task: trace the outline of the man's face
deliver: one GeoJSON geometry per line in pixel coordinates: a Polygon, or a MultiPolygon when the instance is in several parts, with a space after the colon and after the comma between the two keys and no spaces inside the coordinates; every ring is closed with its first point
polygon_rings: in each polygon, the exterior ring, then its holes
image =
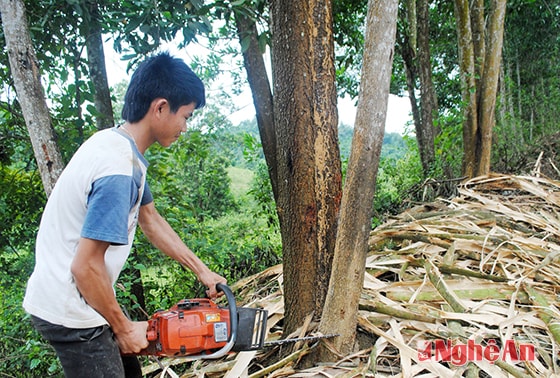
{"type": "Polygon", "coordinates": [[[181,134],[187,130],[187,121],[193,114],[196,107],[196,103],[190,103],[192,104],[182,106],[174,113],[170,111],[169,104],[167,104],[160,109],[161,115],[161,123],[157,130],[156,141],[164,147],[168,147],[179,138],[181,134]]]}

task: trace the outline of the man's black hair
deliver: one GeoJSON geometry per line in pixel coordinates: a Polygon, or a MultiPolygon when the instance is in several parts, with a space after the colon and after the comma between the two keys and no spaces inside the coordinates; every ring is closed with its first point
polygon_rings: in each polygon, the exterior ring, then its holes
{"type": "Polygon", "coordinates": [[[159,98],[164,98],[169,102],[170,110],[175,113],[181,106],[195,103],[197,109],[205,106],[205,88],[199,77],[179,58],[175,58],[164,52],[149,58],[140,64],[132,76],[124,100],[124,105],[122,111],[122,118],[126,121],[133,123],[140,121],[146,114],[153,100],[159,98]]]}

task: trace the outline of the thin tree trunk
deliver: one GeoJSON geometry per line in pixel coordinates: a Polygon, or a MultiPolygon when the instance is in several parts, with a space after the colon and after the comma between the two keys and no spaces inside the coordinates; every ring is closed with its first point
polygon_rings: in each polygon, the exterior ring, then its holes
{"type": "Polygon", "coordinates": [[[475,54],[473,42],[468,0],[454,0],[457,23],[458,44],[459,52],[459,61],[463,101],[465,107],[463,111],[464,116],[463,125],[463,147],[464,151],[463,162],[463,175],[469,178],[475,176],[477,159],[476,153],[478,140],[477,136],[478,132],[477,116],[477,101],[475,75],[475,54]]]}
{"type": "Polygon", "coordinates": [[[405,35],[401,36],[400,49],[405,68],[407,87],[410,101],[418,148],[424,176],[428,177],[435,161],[435,140],[439,132],[435,125],[434,118],[437,114],[438,110],[437,98],[433,84],[429,38],[429,8],[427,0],[407,0],[407,7],[405,16],[408,27],[404,30],[405,35]],[[416,97],[417,93],[417,82],[419,83],[420,95],[419,101],[416,97]]]}
{"type": "Polygon", "coordinates": [[[493,0],[488,31],[488,46],[485,53],[483,72],[482,79],[480,85],[480,93],[479,120],[481,139],[480,158],[476,175],[484,175],[490,173],[490,166],[492,139],[492,132],[495,125],[495,112],[498,84],[502,54],[504,25],[506,5],[506,0],[493,0]]]}
{"type": "Polygon", "coordinates": [[[88,58],[88,64],[90,75],[94,88],[94,103],[98,114],[96,114],[96,127],[100,130],[114,126],[114,120],[113,111],[109,87],[107,77],[101,27],[99,9],[96,1],[86,0],[85,7],[88,11],[86,26],[86,36],[85,36],[88,58]]]}
{"type": "MultiPolygon", "coordinates": [[[[421,124],[421,119],[420,110],[418,105],[418,101],[416,97],[416,92],[417,68],[414,62],[414,58],[416,53],[415,43],[411,39],[412,37],[408,35],[402,35],[400,38],[400,52],[403,60],[406,78],[407,90],[411,107],[411,111],[416,134],[417,142],[419,146],[423,144],[423,138],[421,124]]],[[[413,32],[410,30],[409,34],[413,32]]]]}
{"type": "Polygon", "coordinates": [[[421,124],[423,139],[423,144],[419,146],[424,173],[426,177],[430,174],[430,171],[435,161],[435,138],[439,133],[434,124],[434,117],[437,115],[438,109],[437,99],[432,79],[432,72],[429,33],[430,35],[429,20],[429,11],[428,0],[418,0],[417,8],[418,22],[418,61],[420,85],[421,113],[422,120],[421,124]]]}
{"type": "Polygon", "coordinates": [[[274,123],[273,104],[273,99],[269,81],[262,53],[259,48],[258,35],[256,26],[254,21],[247,15],[235,13],[236,25],[241,46],[247,46],[242,52],[249,85],[253,96],[253,102],[255,107],[257,123],[264,154],[268,169],[275,201],[277,200],[278,192],[277,174],[276,139],[274,123]]]}
{"type": "Polygon", "coordinates": [[[57,143],[43,89],[41,84],[38,64],[29,33],[23,0],[0,0],[0,12],[2,16],[2,22],[8,55],[17,95],[29,133],[38,167],[46,194],[49,196],[64,166],[57,143]]]}
{"type": "MultiPolygon", "coordinates": [[[[364,278],[368,236],[370,232],[375,185],[384,132],[391,76],[398,7],[398,0],[369,0],[362,73],[355,128],[346,182],[344,188],[333,268],[328,293],[319,328],[322,333],[337,333],[341,335],[333,340],[333,344],[342,355],[346,355],[353,350],[356,336],[358,305],[364,278]]],[[[321,361],[334,357],[327,348],[320,348],[321,361]]]]}
{"type": "Polygon", "coordinates": [[[470,6],[468,0],[454,0],[456,13],[463,100],[465,104],[465,115],[463,125],[463,144],[464,148],[463,173],[467,178],[489,174],[492,142],[492,133],[495,123],[495,108],[500,65],[502,53],[506,0],[492,0],[489,26],[484,29],[484,2],[480,0],[474,0],[470,6]]]}
{"type": "Polygon", "coordinates": [[[416,97],[416,78],[414,65],[410,54],[403,52],[403,58],[405,69],[406,78],[408,95],[409,95],[409,100],[411,107],[411,111],[413,119],[413,123],[415,127],[418,146],[423,142],[423,135],[417,131],[421,129],[421,119],[420,110],[418,105],[418,101],[416,97]]]}
{"type": "MultiPolygon", "coordinates": [[[[480,80],[482,77],[484,69],[486,51],[485,30],[485,23],[484,0],[471,0],[469,11],[470,15],[473,47],[474,51],[474,56],[479,58],[474,60],[475,68],[475,80],[477,88],[480,88],[480,80]]],[[[476,102],[480,102],[478,98],[476,102]]]]}

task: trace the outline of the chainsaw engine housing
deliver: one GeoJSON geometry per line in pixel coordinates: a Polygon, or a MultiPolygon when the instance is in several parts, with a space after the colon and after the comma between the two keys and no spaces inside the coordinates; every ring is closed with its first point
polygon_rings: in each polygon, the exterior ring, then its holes
{"type": "MultiPolygon", "coordinates": [[[[156,312],[148,322],[147,338],[149,342],[149,346],[138,354],[143,355],[149,355],[173,357],[190,356],[194,355],[201,358],[223,348],[230,340],[232,331],[230,311],[233,309],[220,307],[210,300],[205,298],[182,300],[168,310],[156,312]]],[[[237,308],[233,305],[237,321],[237,330],[232,351],[242,351],[261,349],[264,342],[267,314],[266,310],[250,308],[237,308]]]]}
{"type": "Polygon", "coordinates": [[[204,352],[211,352],[224,346],[228,340],[230,330],[229,310],[219,307],[209,299],[202,298],[198,299],[182,300],[168,310],[156,312],[149,321],[147,336],[150,345],[139,354],[163,356],[176,356],[198,354],[204,352]]]}

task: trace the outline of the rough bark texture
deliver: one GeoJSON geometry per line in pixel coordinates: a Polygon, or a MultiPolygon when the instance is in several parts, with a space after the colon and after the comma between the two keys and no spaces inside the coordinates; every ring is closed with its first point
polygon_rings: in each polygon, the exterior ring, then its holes
{"type": "Polygon", "coordinates": [[[300,326],[307,315],[313,313],[320,316],[326,294],[334,250],[338,212],[340,207],[342,177],[337,132],[338,119],[337,115],[331,2],[317,0],[307,1],[299,0],[290,2],[273,0],[271,4],[272,32],[272,49],[273,97],[277,148],[278,174],[278,196],[277,205],[282,237],[284,265],[285,317],[284,332],[288,333],[300,326]]]}
{"type": "Polygon", "coordinates": [[[492,131],[495,124],[495,107],[503,44],[503,35],[505,16],[506,0],[492,0],[488,26],[485,28],[484,2],[480,0],[473,1],[471,6],[468,0],[454,0],[456,15],[463,98],[465,106],[463,128],[463,144],[464,148],[463,167],[463,174],[468,178],[488,174],[490,170],[490,164],[492,140],[492,131]]]}
{"type": "Polygon", "coordinates": [[[85,3],[85,8],[88,12],[86,19],[86,43],[88,58],[88,66],[94,89],[94,101],[95,107],[98,113],[96,116],[96,126],[99,130],[114,126],[114,121],[112,105],[106,70],[104,52],[102,38],[102,31],[98,6],[96,1],[88,0],[85,3]]]}
{"type": "MultiPolygon", "coordinates": [[[[340,219],[332,273],[327,297],[320,324],[319,330],[324,333],[331,333],[335,332],[341,335],[333,340],[335,347],[342,355],[346,355],[353,350],[355,341],[359,298],[364,277],[368,235],[371,230],[372,205],[374,196],[376,178],[384,132],[390,84],[398,5],[398,0],[369,0],[361,82],[354,134],[341,208],[340,219]]],[[[321,348],[321,360],[333,357],[328,349],[321,348]]]]}
{"type": "Polygon", "coordinates": [[[485,21],[484,0],[475,0],[470,2],[470,18],[472,34],[472,40],[475,57],[480,57],[474,61],[475,67],[475,81],[478,89],[484,69],[484,60],[486,48],[485,35],[485,21]]]}
{"type": "Polygon", "coordinates": [[[432,79],[432,72],[429,35],[430,35],[429,20],[429,9],[428,0],[417,0],[418,30],[418,68],[420,83],[421,121],[422,143],[419,143],[419,148],[424,175],[428,177],[435,159],[435,139],[438,133],[434,123],[434,118],[437,114],[438,108],[437,99],[432,79]]]}
{"type": "Polygon", "coordinates": [[[496,0],[492,2],[492,9],[487,33],[488,39],[488,43],[484,53],[485,55],[482,79],[480,86],[480,101],[478,117],[481,131],[480,132],[482,140],[480,154],[480,159],[476,176],[487,175],[490,171],[490,166],[492,139],[492,133],[495,123],[495,109],[502,56],[503,39],[506,5],[506,0],[496,0]]]}
{"type": "Polygon", "coordinates": [[[244,64],[253,97],[253,102],[255,107],[257,123],[264,154],[268,169],[275,200],[277,200],[278,187],[276,151],[276,139],[274,123],[273,102],[271,89],[262,53],[259,49],[257,29],[254,21],[246,15],[236,13],[235,17],[239,40],[242,46],[248,46],[243,52],[244,64]],[[250,41],[245,45],[244,40],[250,41]]]}
{"type": "Polygon", "coordinates": [[[459,52],[459,61],[464,108],[463,135],[463,148],[464,152],[463,161],[463,174],[467,177],[473,177],[476,170],[476,155],[477,133],[478,127],[476,114],[477,110],[475,72],[475,55],[470,18],[468,0],[454,0],[457,23],[458,42],[459,52]]]}
{"type": "Polygon", "coordinates": [[[29,133],[38,167],[46,194],[49,195],[64,166],[56,140],[56,136],[54,132],[40,79],[40,72],[28,29],[23,0],[0,0],[0,10],[2,18],[2,22],[11,71],[15,86],[18,100],[20,104],[29,133]]]}

